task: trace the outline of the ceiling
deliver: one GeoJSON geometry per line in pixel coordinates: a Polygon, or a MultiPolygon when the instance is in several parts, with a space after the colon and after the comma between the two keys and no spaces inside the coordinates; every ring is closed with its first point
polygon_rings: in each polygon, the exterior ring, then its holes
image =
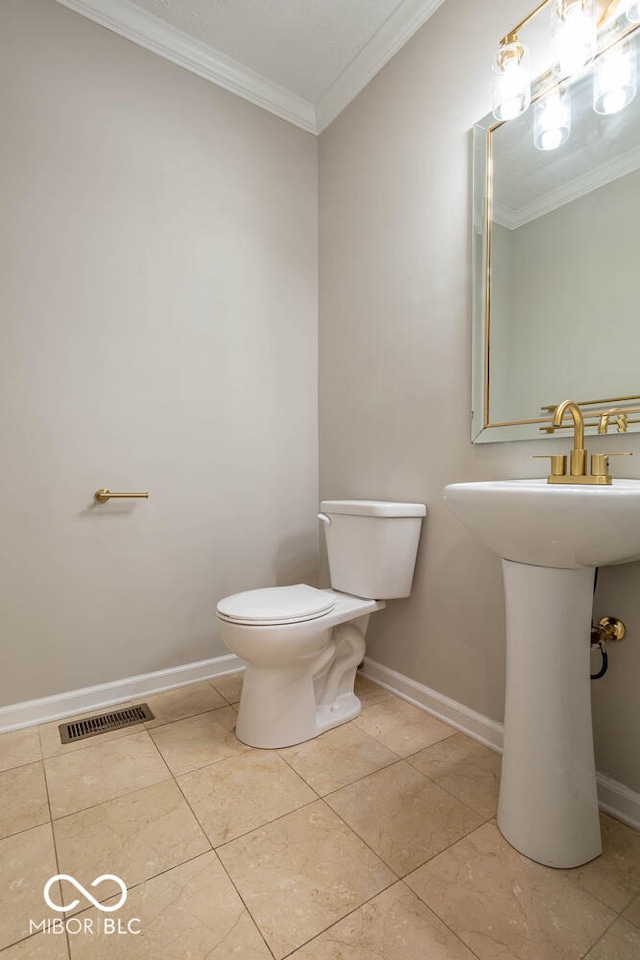
{"type": "Polygon", "coordinates": [[[311,132],[319,133],[334,119],[445,0],[57,0],[64,5],[311,132]]]}

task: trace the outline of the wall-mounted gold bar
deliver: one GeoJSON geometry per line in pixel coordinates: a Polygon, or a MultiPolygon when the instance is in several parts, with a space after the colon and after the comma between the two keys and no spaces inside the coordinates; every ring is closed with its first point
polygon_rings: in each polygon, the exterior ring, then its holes
{"type": "MultiPolygon", "coordinates": [[[[631,395],[629,396],[617,397],[585,401],[575,401],[579,407],[591,405],[609,405],[640,400],[640,395],[631,395]]],[[[550,405],[546,405],[541,407],[542,410],[554,412],[558,404],[554,404],[550,405]]]]}
{"type": "Polygon", "coordinates": [[[121,499],[128,498],[149,498],[149,492],[112,492],[105,488],[102,488],[95,492],[95,500],[100,503],[104,503],[113,498],[121,499]]]}
{"type": "MultiPolygon", "coordinates": [[[[564,424],[558,427],[554,427],[550,425],[546,425],[539,427],[539,430],[552,434],[560,430],[569,430],[573,429],[573,424],[564,424]]],[[[598,422],[587,423],[586,419],[589,418],[599,422],[600,414],[585,415],[585,431],[587,428],[596,428],[599,426],[598,422]]],[[[640,419],[626,419],[626,425],[640,423],[640,419]]],[[[633,412],[640,412],[640,409],[634,408],[633,412]]],[[[626,432],[620,430],[617,432],[626,432]]]]}

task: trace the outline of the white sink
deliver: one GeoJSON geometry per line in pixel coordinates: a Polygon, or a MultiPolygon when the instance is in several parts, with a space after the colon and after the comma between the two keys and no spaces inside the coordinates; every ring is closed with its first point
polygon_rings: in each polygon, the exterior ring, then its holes
{"type": "Polygon", "coordinates": [[[601,846],[591,717],[590,664],[590,636],[595,566],[640,560],[640,480],[614,480],[611,486],[548,484],[546,480],[516,480],[450,484],[445,489],[445,500],[453,512],[474,535],[502,557],[505,590],[507,669],[503,756],[497,826],[513,846],[528,857],[546,865],[564,868],[582,864],[600,855],[601,846]]]}
{"type": "Polygon", "coordinates": [[[445,500],[455,515],[481,542],[504,558],[517,562],[557,568],[593,567],[628,562],[640,559],[640,480],[614,480],[610,486],[548,484],[544,479],[459,483],[445,486],[445,500]]]}

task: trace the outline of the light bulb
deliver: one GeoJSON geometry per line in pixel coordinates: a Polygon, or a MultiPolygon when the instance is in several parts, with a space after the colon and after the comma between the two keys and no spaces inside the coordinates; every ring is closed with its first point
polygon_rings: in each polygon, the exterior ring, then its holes
{"type": "Polygon", "coordinates": [[[592,58],[594,54],[596,34],[596,25],[594,0],[555,0],[552,9],[551,18],[553,61],[553,71],[556,76],[566,77],[578,73],[592,58]]]}
{"type": "Polygon", "coordinates": [[[511,120],[524,113],[530,104],[531,94],[531,84],[528,49],[516,38],[509,43],[503,44],[493,61],[492,68],[494,72],[493,115],[498,120],[506,121],[511,120]]]}
{"type": "Polygon", "coordinates": [[[625,16],[630,23],[640,23],[640,0],[628,0],[625,10],[625,16]]]}
{"type": "Polygon", "coordinates": [[[555,150],[568,139],[571,128],[571,118],[569,98],[566,92],[554,89],[534,104],[534,146],[538,149],[544,151],[555,150]]]}
{"type": "Polygon", "coordinates": [[[600,114],[613,114],[619,112],[633,100],[636,92],[636,74],[635,53],[632,47],[622,42],[604,54],[597,60],[594,73],[593,100],[593,109],[600,114]]]}

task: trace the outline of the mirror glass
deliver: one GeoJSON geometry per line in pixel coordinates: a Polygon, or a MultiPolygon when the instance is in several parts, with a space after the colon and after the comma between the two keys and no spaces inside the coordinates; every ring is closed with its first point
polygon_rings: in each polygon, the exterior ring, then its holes
{"type": "MultiPolygon", "coordinates": [[[[595,430],[600,423],[596,414],[606,409],[627,410],[621,428],[640,430],[640,330],[635,285],[640,245],[640,93],[621,111],[604,115],[594,111],[594,79],[599,59],[577,77],[559,84],[550,95],[570,101],[571,121],[569,137],[555,149],[541,150],[534,145],[537,102],[518,118],[502,124],[487,116],[474,130],[474,355],[472,439],[478,443],[548,436],[539,429],[551,415],[541,409],[569,398],[581,403],[599,400],[616,401],[585,408],[595,430]]],[[[640,67],[640,29],[623,40],[640,67]]]]}

